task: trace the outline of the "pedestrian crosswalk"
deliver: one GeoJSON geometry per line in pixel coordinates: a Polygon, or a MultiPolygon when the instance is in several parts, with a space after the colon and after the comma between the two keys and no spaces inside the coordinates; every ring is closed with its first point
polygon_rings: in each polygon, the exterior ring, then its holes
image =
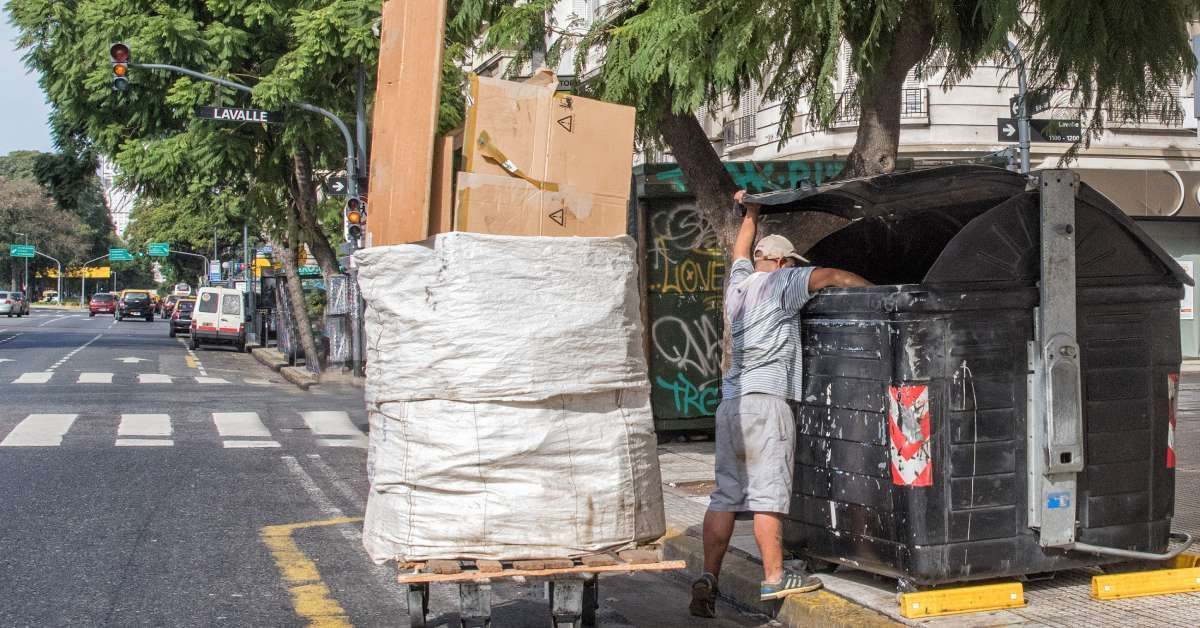
{"type": "Polygon", "coordinates": [[[235,449],[278,448],[295,445],[303,446],[367,448],[367,436],[353,421],[347,411],[315,410],[276,414],[269,417],[273,427],[256,411],[205,412],[197,416],[174,417],[168,413],[127,413],[114,416],[102,416],[84,413],[29,414],[21,418],[0,418],[0,448],[93,447],[97,445],[120,447],[172,447],[188,445],[235,449]]]}
{"type": "Polygon", "coordinates": [[[177,376],[155,373],[137,373],[117,374],[110,372],[82,372],[75,374],[67,372],[50,370],[38,372],[24,372],[10,382],[14,384],[44,384],[65,383],[88,384],[134,384],[172,384],[185,383],[208,384],[231,384],[226,378],[205,375],[195,376],[177,376]]]}

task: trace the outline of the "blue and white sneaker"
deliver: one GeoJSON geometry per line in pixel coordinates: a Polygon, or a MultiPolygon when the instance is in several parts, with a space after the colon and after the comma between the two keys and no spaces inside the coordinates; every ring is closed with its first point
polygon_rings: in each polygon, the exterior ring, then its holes
{"type": "Polygon", "coordinates": [[[762,581],[760,591],[760,601],[768,601],[782,599],[792,594],[803,593],[819,589],[824,585],[819,578],[802,572],[785,572],[779,582],[771,583],[762,581]]]}

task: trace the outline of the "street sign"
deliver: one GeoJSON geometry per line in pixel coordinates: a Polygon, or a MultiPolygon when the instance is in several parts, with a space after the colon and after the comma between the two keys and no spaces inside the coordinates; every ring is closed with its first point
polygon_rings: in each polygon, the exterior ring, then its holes
{"type": "MultiPolygon", "coordinates": [[[[1049,91],[1039,90],[1026,93],[1028,111],[1027,115],[1031,116],[1048,110],[1051,106],[1051,94],[1049,91]]],[[[1020,94],[1010,97],[1010,113],[1014,118],[1019,116],[1020,112],[1020,94]]]]}
{"type": "Polygon", "coordinates": [[[14,257],[31,258],[35,257],[35,246],[26,244],[10,244],[10,256],[14,257]]]}
{"type": "Polygon", "coordinates": [[[167,257],[169,254],[169,243],[148,243],[148,255],[152,257],[167,257]]]}
{"type": "Polygon", "coordinates": [[[330,195],[339,196],[345,196],[348,192],[347,178],[344,176],[331,176],[326,181],[326,190],[330,195]]]}
{"type": "Polygon", "coordinates": [[[256,109],[244,109],[224,107],[198,106],[193,108],[196,117],[221,121],[256,123],[282,124],[284,122],[283,113],[256,109]]]}
{"type": "Polygon", "coordinates": [[[208,274],[210,282],[220,282],[222,277],[221,270],[221,265],[219,261],[212,261],[209,263],[208,274]]]}
{"type": "Polygon", "coordinates": [[[126,248],[109,248],[109,261],[132,261],[133,257],[126,248]]]}
{"type": "MultiPolygon", "coordinates": [[[[1055,143],[1070,143],[1079,141],[1082,135],[1080,123],[1074,121],[1041,119],[1030,120],[1030,142],[1055,143]]],[[[998,118],[996,126],[998,140],[1002,142],[1013,142],[1018,141],[1019,137],[1016,120],[1012,118],[998,118]]]]}

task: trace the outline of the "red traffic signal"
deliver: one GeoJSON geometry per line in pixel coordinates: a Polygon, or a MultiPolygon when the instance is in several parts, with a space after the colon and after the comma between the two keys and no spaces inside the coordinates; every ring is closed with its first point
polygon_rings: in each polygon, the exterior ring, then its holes
{"type": "Polygon", "coordinates": [[[130,49],[126,44],[118,42],[110,45],[110,59],[112,66],[112,81],[113,89],[117,91],[126,91],[128,88],[128,66],[131,56],[130,49]]]}

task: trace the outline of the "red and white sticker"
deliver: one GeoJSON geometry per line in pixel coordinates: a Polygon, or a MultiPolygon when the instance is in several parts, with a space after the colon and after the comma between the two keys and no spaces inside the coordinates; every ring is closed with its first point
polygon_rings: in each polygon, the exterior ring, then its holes
{"type": "Polygon", "coordinates": [[[1175,436],[1177,415],[1179,380],[1179,373],[1168,373],[1168,415],[1169,419],[1167,443],[1166,466],[1173,469],[1176,465],[1175,442],[1175,436]]]}
{"type": "Polygon", "coordinates": [[[927,386],[923,385],[890,386],[888,419],[890,464],[894,485],[923,487],[932,485],[932,461],[929,441],[931,434],[929,400],[927,386]]]}

